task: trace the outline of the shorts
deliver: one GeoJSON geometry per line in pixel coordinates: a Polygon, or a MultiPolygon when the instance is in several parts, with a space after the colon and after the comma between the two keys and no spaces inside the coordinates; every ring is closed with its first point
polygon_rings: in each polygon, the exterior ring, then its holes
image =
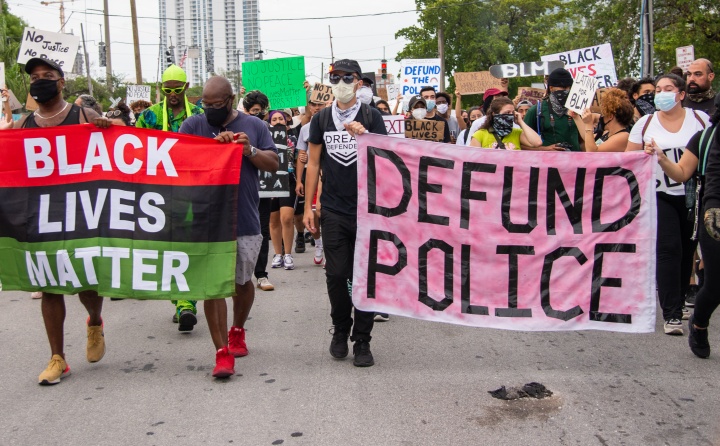
{"type": "Polygon", "coordinates": [[[271,198],[271,212],[279,211],[281,207],[289,207],[294,208],[296,201],[296,194],[295,192],[296,182],[294,178],[294,174],[290,174],[289,183],[290,195],[287,197],[275,197],[271,198]]]}
{"type": "Polygon", "coordinates": [[[256,262],[260,251],[263,238],[261,234],[256,235],[244,236],[237,237],[237,246],[236,271],[235,280],[236,284],[242,285],[250,281],[254,272],[256,262]]]}
{"type": "MultiPolygon", "coordinates": [[[[294,215],[304,215],[305,197],[303,196],[296,196],[296,198],[294,208],[294,215]]],[[[303,186],[305,183],[306,171],[303,171],[302,182],[303,186]]]]}

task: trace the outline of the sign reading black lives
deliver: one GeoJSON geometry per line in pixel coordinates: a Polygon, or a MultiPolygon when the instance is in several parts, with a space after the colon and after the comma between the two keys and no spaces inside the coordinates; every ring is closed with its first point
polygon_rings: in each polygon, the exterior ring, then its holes
{"type": "Polygon", "coordinates": [[[285,126],[276,126],[270,128],[271,133],[278,152],[279,162],[279,169],[274,173],[259,171],[260,189],[259,194],[259,198],[290,197],[290,189],[288,168],[293,162],[292,158],[293,156],[294,147],[288,147],[287,132],[285,126]]]}

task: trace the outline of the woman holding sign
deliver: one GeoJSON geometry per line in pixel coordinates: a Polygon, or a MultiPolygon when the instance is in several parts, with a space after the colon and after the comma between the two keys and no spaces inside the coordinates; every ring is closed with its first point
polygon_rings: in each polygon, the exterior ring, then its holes
{"type": "Polygon", "coordinates": [[[521,150],[521,146],[537,147],[543,144],[539,135],[521,119],[515,109],[514,103],[507,96],[497,96],[490,105],[485,121],[479,130],[473,134],[469,145],[475,147],[510,150],[521,150]],[[513,124],[519,124],[521,128],[515,128],[513,124]]]}
{"type": "Polygon", "coordinates": [[[583,145],[586,152],[621,152],[626,150],[629,134],[629,130],[634,118],[634,110],[625,92],[616,88],[609,88],[602,97],[600,104],[601,112],[599,116],[586,109],[581,116],[575,121],[583,136],[583,145]],[[601,135],[595,140],[594,126],[598,118],[602,118],[604,125],[601,135]]]}

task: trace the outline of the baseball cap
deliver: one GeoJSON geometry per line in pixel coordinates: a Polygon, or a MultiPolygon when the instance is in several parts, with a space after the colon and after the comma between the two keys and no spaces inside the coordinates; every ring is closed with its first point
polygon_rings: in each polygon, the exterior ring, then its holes
{"type": "Polygon", "coordinates": [[[506,91],[495,88],[490,88],[484,92],[483,99],[483,101],[486,101],[489,97],[501,95],[508,96],[508,92],[506,91]]]}
{"type": "Polygon", "coordinates": [[[25,72],[30,75],[35,68],[40,65],[44,65],[54,70],[59,72],[61,78],[64,78],[64,73],[62,69],[58,64],[53,61],[48,59],[38,58],[31,58],[25,65],[25,72]]]}
{"type": "Polygon", "coordinates": [[[362,72],[360,67],[357,61],[353,60],[345,59],[341,59],[336,61],[331,65],[330,70],[331,74],[334,71],[342,71],[350,73],[354,73],[361,77],[362,77],[362,72]]]}
{"type": "Polygon", "coordinates": [[[427,105],[426,100],[419,95],[416,96],[412,97],[409,102],[408,108],[411,112],[412,111],[417,103],[421,102],[425,107],[426,109],[427,105]]]}
{"type": "Polygon", "coordinates": [[[363,76],[361,80],[366,83],[370,84],[370,85],[374,84],[374,80],[367,76],[363,76]]]}

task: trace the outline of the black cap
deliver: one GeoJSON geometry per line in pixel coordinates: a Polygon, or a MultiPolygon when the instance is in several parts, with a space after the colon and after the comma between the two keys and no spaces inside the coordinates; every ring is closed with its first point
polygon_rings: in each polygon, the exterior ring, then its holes
{"type": "Polygon", "coordinates": [[[58,64],[51,60],[39,58],[31,58],[25,65],[25,72],[30,75],[35,68],[40,65],[44,65],[54,70],[59,72],[61,78],[64,78],[64,73],[62,69],[58,64]]]}
{"type": "Polygon", "coordinates": [[[362,81],[370,85],[374,84],[374,80],[367,76],[363,76],[365,77],[362,77],[362,81]]]}
{"type": "Polygon", "coordinates": [[[427,109],[427,104],[425,100],[422,96],[418,95],[412,97],[409,102],[408,108],[411,112],[412,111],[417,103],[422,102],[422,103],[427,109]]]}
{"type": "Polygon", "coordinates": [[[553,87],[560,87],[565,88],[573,86],[573,78],[570,72],[563,68],[558,68],[550,73],[548,80],[548,86],[553,87]]]}
{"type": "Polygon", "coordinates": [[[362,72],[360,67],[357,61],[353,60],[345,59],[335,61],[331,66],[330,69],[331,74],[334,71],[342,71],[350,73],[354,73],[361,77],[362,77],[362,72]]]}

